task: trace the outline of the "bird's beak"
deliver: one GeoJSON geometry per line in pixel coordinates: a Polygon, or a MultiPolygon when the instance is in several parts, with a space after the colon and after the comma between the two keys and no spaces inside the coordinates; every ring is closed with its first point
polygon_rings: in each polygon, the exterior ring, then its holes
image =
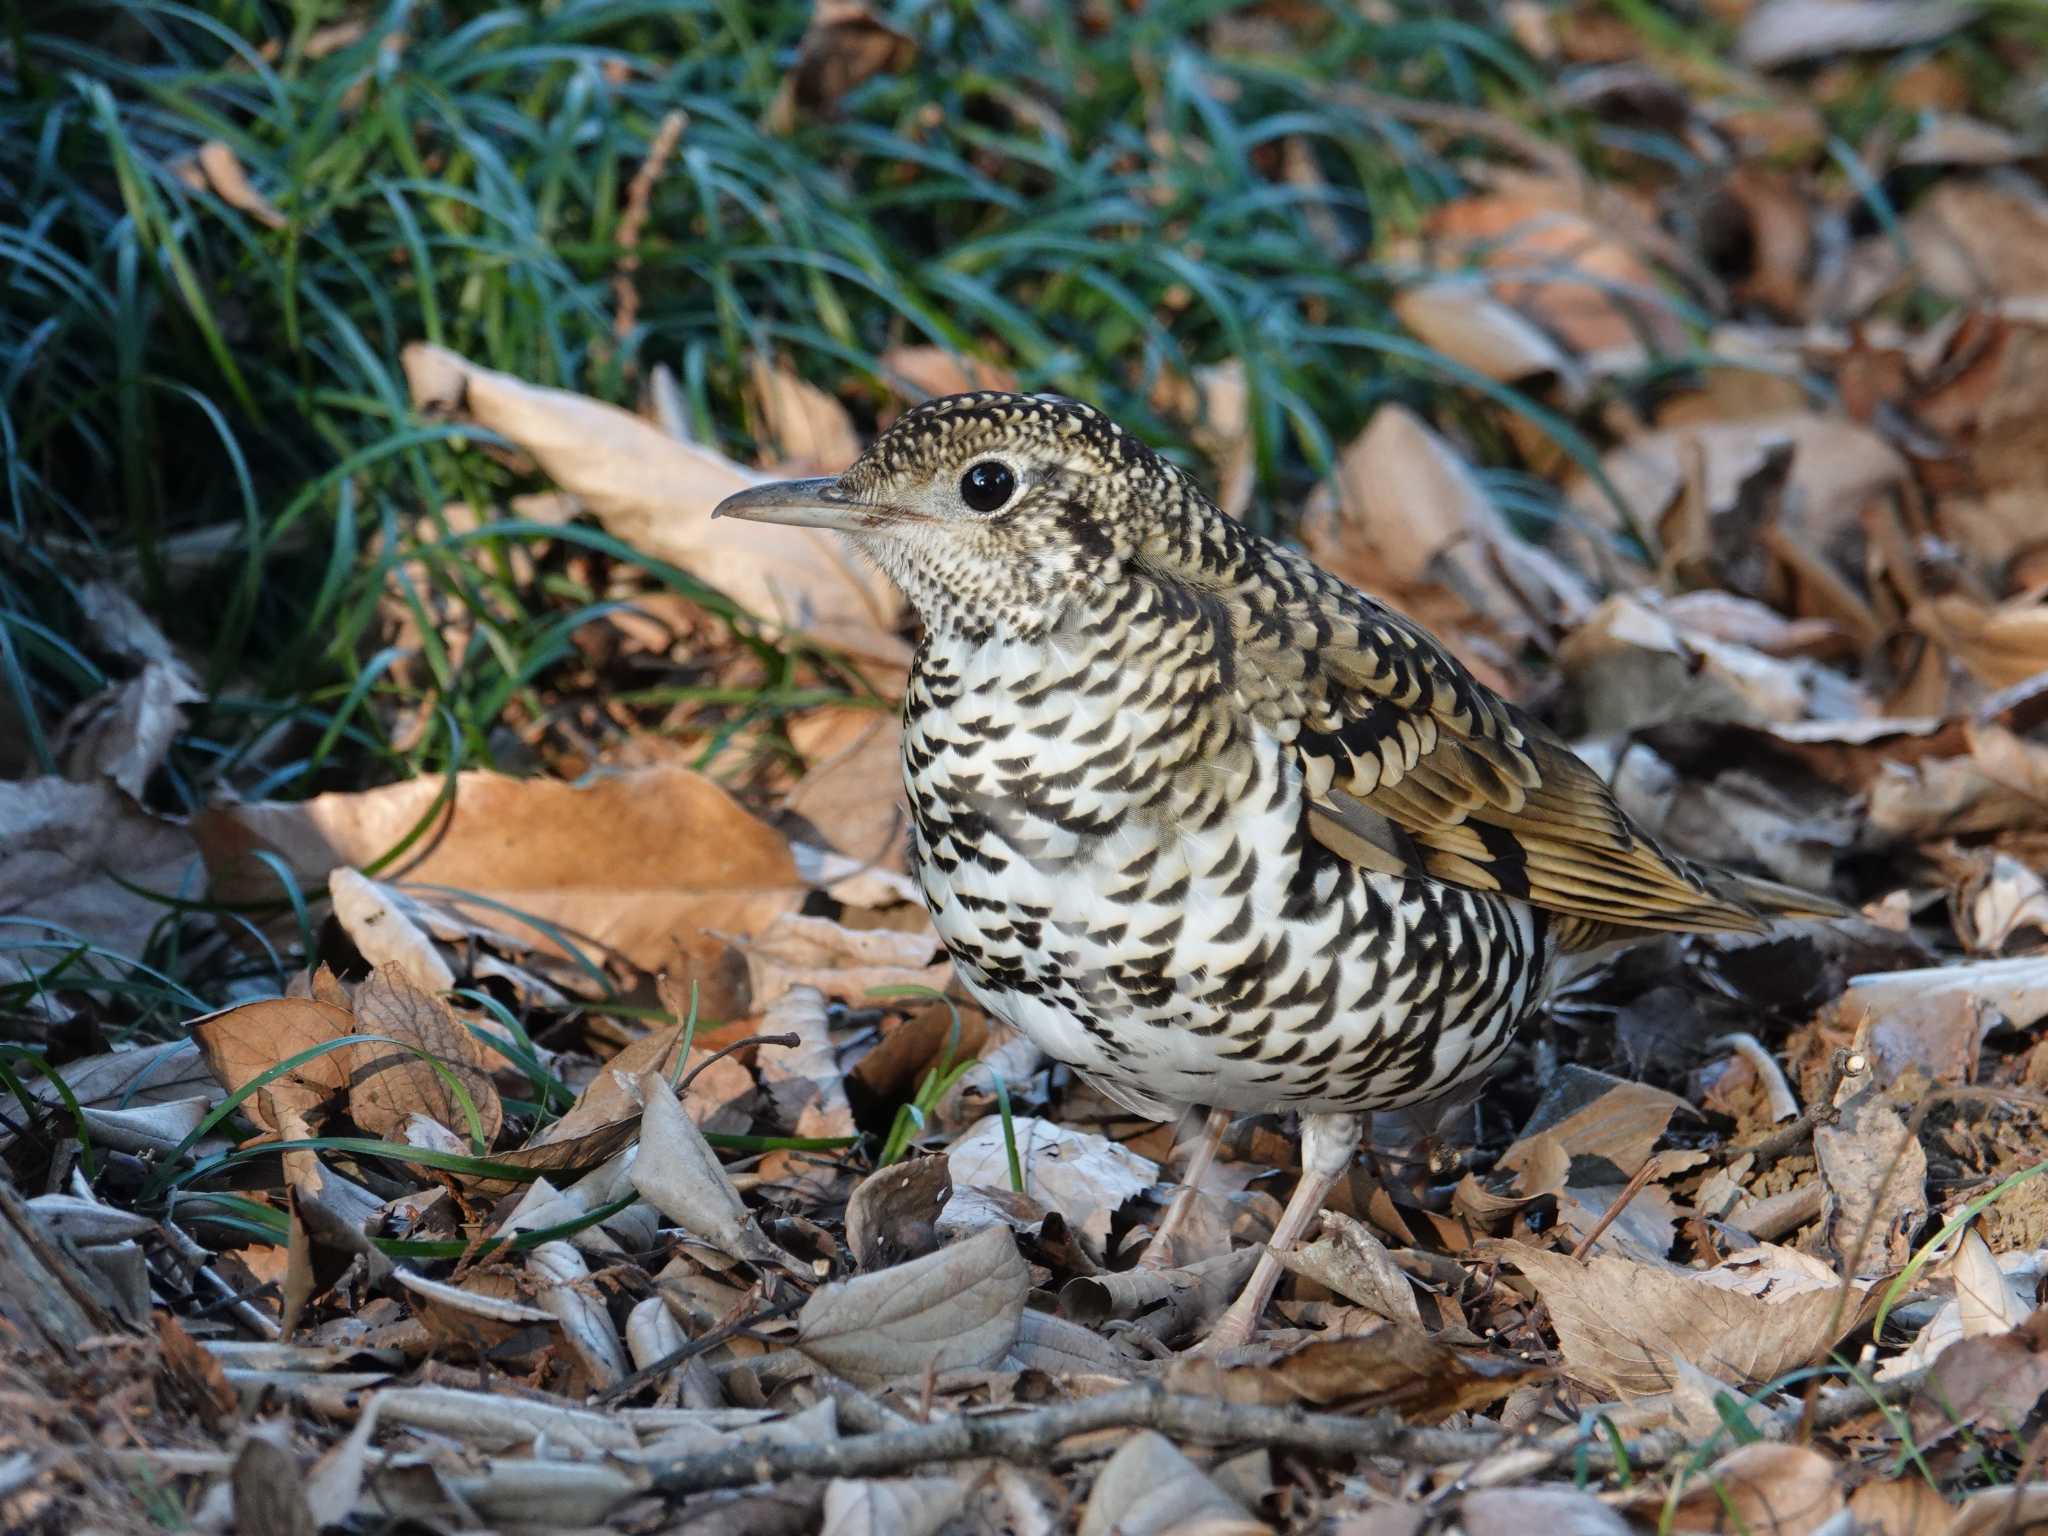
{"type": "Polygon", "coordinates": [[[889,508],[855,500],[840,491],[836,478],[826,477],[761,484],[733,494],[720,502],[711,515],[715,518],[728,517],[751,521],[855,532],[869,529],[892,516],[889,508]]]}

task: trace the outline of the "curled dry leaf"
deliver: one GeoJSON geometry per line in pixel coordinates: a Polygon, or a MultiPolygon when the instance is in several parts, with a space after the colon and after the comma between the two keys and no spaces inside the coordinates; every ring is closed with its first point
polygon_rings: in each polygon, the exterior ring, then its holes
{"type": "Polygon", "coordinates": [[[1099,1472],[1078,1526],[1080,1536],[1169,1536],[1169,1532],[1203,1536],[1257,1536],[1271,1529],[1251,1515],[1164,1436],[1148,1429],[1129,1436],[1099,1472]]]}
{"type": "Polygon", "coordinates": [[[1871,1536],[1944,1536],[1955,1513],[1945,1498],[1921,1476],[1866,1482],[1849,1496],[1848,1507],[1858,1532],[1871,1536]]]}
{"type": "Polygon", "coordinates": [[[583,1258],[572,1245],[562,1240],[537,1245],[527,1256],[528,1268],[537,1280],[537,1300],[560,1326],[563,1337],[595,1389],[603,1390],[621,1380],[630,1368],[624,1347],[612,1323],[600,1289],[593,1283],[583,1258]]]}
{"type": "Polygon", "coordinates": [[[1421,1328],[1422,1320],[1412,1283],[1377,1237],[1362,1223],[1335,1210],[1324,1210],[1320,1235],[1313,1243],[1299,1244],[1280,1255],[1282,1263],[1293,1273],[1311,1280],[1387,1319],[1421,1328]]]}
{"type": "Polygon", "coordinates": [[[793,130],[800,115],[829,112],[842,97],[875,74],[904,70],[916,54],[915,40],[881,20],[864,0],[814,0],[812,14],[798,46],[796,62],[764,119],[771,132],[786,134],[793,130]]]}
{"type": "Polygon", "coordinates": [[[640,1144],[629,1173],[633,1185],[661,1214],[703,1242],[735,1258],[779,1267],[807,1276],[809,1269],[762,1233],[701,1132],[682,1109],[665,1077],[651,1071],[640,1079],[645,1101],[640,1144]]]}
{"type": "Polygon", "coordinates": [[[495,1085],[484,1069],[484,1049],[442,1001],[415,986],[404,972],[379,970],[355,992],[355,1033],[384,1038],[346,1050],[350,1116],[367,1134],[400,1141],[408,1116],[422,1115],[464,1138],[474,1137],[488,1149],[503,1126],[503,1108],[495,1085]]]}
{"type": "Polygon", "coordinates": [[[682,768],[660,767],[615,774],[578,785],[480,772],[460,773],[446,805],[437,804],[446,782],[428,776],[361,793],[330,793],[295,803],[265,802],[212,808],[194,822],[217,899],[239,902],[277,900],[285,893],[258,851],[276,855],[303,885],[324,884],[338,866],[371,866],[424,821],[428,829],[390,877],[437,890],[437,899],[460,912],[464,893],[498,905],[483,908],[489,923],[548,954],[561,954],[558,933],[593,958],[613,954],[648,972],[676,965],[679,947],[684,974],[700,982],[704,1009],[717,1016],[747,1013],[744,982],[722,934],[752,934],[798,906],[803,894],[787,843],[708,778],[682,768]]]}
{"type": "Polygon", "coordinates": [[[184,706],[206,698],[189,668],[180,662],[154,659],[147,662],[139,674],[81,703],[62,722],[53,748],[68,778],[83,782],[104,776],[140,803],[147,785],[185,725],[184,706]]]}
{"type": "Polygon", "coordinates": [[[1242,1289],[1258,1256],[1257,1249],[1248,1247],[1178,1268],[1137,1268],[1070,1280],[1060,1292],[1061,1313],[1086,1327],[1098,1328],[1113,1319],[1130,1321],[1142,1332],[1169,1344],[1187,1338],[1218,1317],[1242,1289]]]}
{"type": "Polygon", "coordinates": [[[1909,1254],[1913,1237],[1927,1217],[1927,1157],[1905,1107],[1886,1094],[1866,1069],[1861,1087],[1837,1106],[1837,1121],[1814,1130],[1814,1150],[1827,1191],[1826,1217],[1828,1241],[1854,1274],[1866,1278],[1898,1269],[1909,1254]]]}
{"type": "Polygon", "coordinates": [[[782,473],[837,474],[857,459],[861,447],[850,417],[837,398],[798,376],[788,367],[756,355],[750,367],[750,382],[761,415],[765,438],[782,473]]]}
{"type": "Polygon", "coordinates": [[[907,933],[885,928],[853,929],[827,918],[785,912],[742,945],[754,1007],[767,1007],[793,987],[810,987],[829,997],[863,1003],[879,988],[911,986],[943,990],[951,973],[935,934],[926,925],[907,933]]]}
{"type": "Polygon", "coordinates": [[[1811,59],[1831,59],[1843,53],[1903,48],[1945,37],[1968,23],[1979,7],[1964,0],[1769,0],[1749,13],[1738,36],[1737,50],[1744,64],[1767,69],[1811,59]]]}
{"type": "Polygon", "coordinates": [[[388,969],[406,975],[413,984],[435,994],[455,987],[455,974],[426,932],[401,905],[392,889],[361,875],[357,870],[344,866],[331,871],[327,882],[334,915],[366,961],[376,970],[388,969]]]}
{"type": "Polygon", "coordinates": [[[900,723],[895,714],[866,709],[826,708],[809,711],[788,726],[792,745],[811,764],[784,802],[785,808],[805,818],[831,848],[860,862],[900,873],[904,869],[909,817],[903,803],[900,758],[900,723]]]}
{"type": "Polygon", "coordinates": [[[1867,1296],[1859,1289],[1844,1297],[1837,1285],[1772,1288],[1770,1296],[1751,1295],[1714,1281],[1714,1272],[1682,1272],[1614,1255],[1596,1255],[1582,1262],[1515,1242],[1488,1242],[1474,1251],[1513,1265],[1533,1281],[1555,1324],[1567,1372],[1576,1379],[1623,1396],[1653,1395],[1673,1389],[1672,1355],[1680,1356],[1716,1376],[1738,1383],[1766,1382],[1817,1358],[1860,1322],[1867,1296]]]}
{"type": "MultiPolygon", "coordinates": [[[[828,1026],[825,996],[814,988],[797,985],[776,998],[762,1018],[763,1034],[797,1036],[796,1048],[763,1048],[757,1064],[761,1082],[795,1136],[806,1138],[837,1138],[853,1136],[856,1126],[828,1026]]],[[[809,1191],[813,1197],[822,1194],[832,1181],[832,1169],[820,1166],[814,1158],[781,1151],[771,1152],[760,1167],[764,1177],[809,1191]]]]}
{"type": "Polygon", "coordinates": [[[1392,301],[1396,315],[1418,339],[1445,356],[1497,381],[1512,382],[1553,373],[1576,388],[1584,384],[1580,370],[1561,346],[1514,307],[1488,294],[1482,285],[1463,279],[1438,279],[1403,288],[1392,301]]]}
{"type": "MultiPolygon", "coordinates": [[[[284,1060],[354,1031],[354,1017],[346,1009],[308,998],[280,998],[239,1005],[196,1021],[190,1030],[216,1080],[231,1095],[284,1060]]],[[[312,1122],[323,1118],[329,1101],[343,1094],[348,1088],[347,1049],[336,1049],[319,1056],[276,1078],[242,1104],[242,1112],[266,1130],[279,1131],[271,1105],[290,1105],[312,1122]]]]}
{"type": "Polygon", "coordinates": [[[937,1371],[990,1366],[1003,1357],[1016,1339],[1030,1275],[1008,1229],[997,1227],[895,1268],[820,1287],[799,1314],[797,1348],[821,1365],[859,1383],[878,1383],[937,1371]]]}
{"type": "Polygon", "coordinates": [[[414,404],[426,413],[465,415],[525,448],[560,487],[578,497],[616,538],[691,572],[761,619],[886,666],[885,679],[908,665],[910,650],[897,633],[903,612],[901,598],[879,572],[867,567],[832,533],[709,518],[722,498],[762,479],[710,450],[677,441],[624,410],[566,391],[540,387],[476,365],[441,348],[416,343],[406,348],[403,361],[414,404]]]}
{"type": "Polygon", "coordinates": [[[1481,1489],[1467,1494],[1459,1501],[1459,1523],[1467,1536],[1524,1536],[1541,1531],[1547,1536],[1631,1536],[1631,1527],[1621,1515],[1588,1493],[1557,1487],[1481,1489]]]}
{"type": "Polygon", "coordinates": [[[846,1242],[862,1269],[875,1271],[930,1252],[939,1245],[938,1221],[953,1189],[949,1160],[941,1154],[912,1158],[877,1169],[860,1181],[848,1201],[845,1222],[846,1242]]]}

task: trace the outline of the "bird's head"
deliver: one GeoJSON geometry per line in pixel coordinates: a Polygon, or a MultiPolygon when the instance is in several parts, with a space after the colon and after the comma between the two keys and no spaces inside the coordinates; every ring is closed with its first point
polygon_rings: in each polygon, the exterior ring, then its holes
{"type": "Polygon", "coordinates": [[[902,415],[843,475],[760,485],[728,497],[713,515],[842,531],[901,586],[928,626],[961,623],[978,630],[999,616],[1006,627],[1057,623],[1066,597],[1114,583],[1123,565],[1154,534],[1160,518],[1198,495],[1184,476],[1099,411],[1063,397],[980,391],[931,400],[902,415]]]}

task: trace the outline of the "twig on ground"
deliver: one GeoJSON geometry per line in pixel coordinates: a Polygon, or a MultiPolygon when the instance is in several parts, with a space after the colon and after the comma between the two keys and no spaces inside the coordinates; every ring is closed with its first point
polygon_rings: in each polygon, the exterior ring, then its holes
{"type": "Polygon", "coordinates": [[[687,116],[678,109],[668,113],[659,126],[642,163],[628,186],[626,207],[617,230],[617,242],[620,252],[613,281],[615,304],[614,337],[624,342],[636,323],[641,300],[635,278],[640,265],[639,243],[649,212],[652,193],[687,124],[687,116]]]}
{"type": "MultiPolygon", "coordinates": [[[[1818,1127],[1833,1123],[1839,1115],[1833,1101],[1852,1064],[1851,1053],[1838,1049],[1833,1057],[1827,1088],[1793,1119],[1752,1142],[1729,1145],[1724,1160],[1733,1161],[1745,1155],[1753,1156],[1757,1170],[1765,1168],[1806,1144],[1818,1127]]],[[[1736,1042],[1752,1038],[1747,1036],[1730,1036],[1726,1043],[1757,1065],[1756,1059],[1736,1042]]],[[[1777,1064],[1764,1052],[1765,1058],[1774,1072],[1777,1064]]],[[[1783,1085],[1783,1076],[1779,1073],[1778,1082],[1783,1085]]]]}
{"type": "Polygon", "coordinates": [[[719,1060],[743,1049],[754,1046],[770,1045],[794,1049],[802,1043],[799,1035],[793,1031],[780,1034],[748,1036],[720,1049],[692,1068],[675,1086],[675,1093],[680,1100],[697,1076],[719,1060]]]}
{"type": "MultiPolygon", "coordinates": [[[[1010,1414],[959,1415],[928,1424],[819,1443],[759,1445],[681,1457],[652,1467],[654,1491],[673,1496],[799,1476],[860,1477],[900,1473],[933,1463],[991,1457],[1020,1462],[1044,1457],[1067,1438],[1112,1429],[1148,1428],[1178,1439],[1206,1445],[1255,1444],[1336,1461],[1386,1455],[1411,1464],[1451,1465],[1510,1451],[1546,1466],[1582,1454],[1589,1466],[1606,1471],[1616,1463],[1614,1448],[1577,1430],[1536,1437],[1498,1431],[1441,1429],[1407,1425],[1389,1412],[1363,1417],[1308,1412],[1299,1408],[1222,1402],[1144,1384],[1076,1402],[1010,1414]]],[[[1912,1392],[1925,1374],[1920,1373],[1837,1389],[1820,1397],[1810,1421],[1815,1430],[1829,1429],[1912,1392]]],[[[1654,1432],[1625,1447],[1628,1464],[1635,1471],[1665,1464],[1698,1443],[1679,1431],[1654,1432]]],[[[1773,1413],[1763,1426],[1767,1437],[1783,1439],[1800,1425],[1802,1404],[1773,1413]]]]}

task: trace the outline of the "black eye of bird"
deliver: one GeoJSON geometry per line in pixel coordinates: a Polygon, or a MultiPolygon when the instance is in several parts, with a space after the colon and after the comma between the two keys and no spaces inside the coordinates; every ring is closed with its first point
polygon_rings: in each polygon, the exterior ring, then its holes
{"type": "Polygon", "coordinates": [[[998,461],[989,460],[976,463],[965,472],[960,483],[960,494],[966,505],[977,512],[991,512],[1001,507],[1009,500],[1016,487],[1015,475],[1008,466],[998,461]]]}

